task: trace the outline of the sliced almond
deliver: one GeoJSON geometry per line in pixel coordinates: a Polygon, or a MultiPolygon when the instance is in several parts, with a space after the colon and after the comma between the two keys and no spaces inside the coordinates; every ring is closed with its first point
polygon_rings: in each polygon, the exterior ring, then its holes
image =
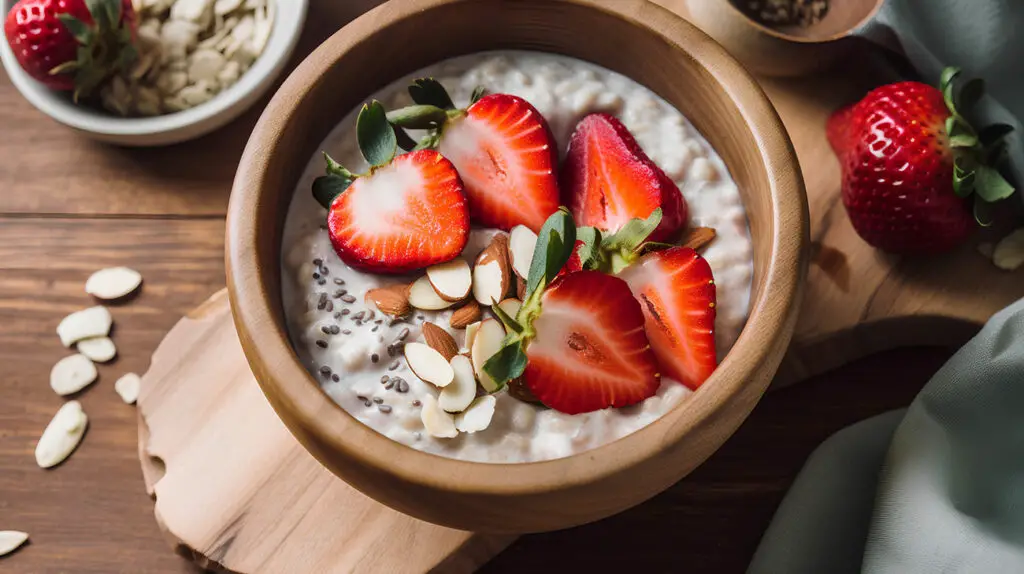
{"type": "Polygon", "coordinates": [[[385,314],[397,317],[405,316],[411,311],[411,307],[409,299],[410,289],[410,285],[397,284],[384,287],[370,289],[366,294],[364,298],[366,302],[374,304],[378,310],[385,314]]]}
{"type": "Polygon", "coordinates": [[[454,373],[447,359],[440,353],[426,344],[414,342],[404,345],[404,353],[407,361],[414,374],[421,379],[438,387],[444,387],[450,384],[454,377],[454,373]]]}
{"type": "Polygon", "coordinates": [[[418,309],[425,310],[438,310],[445,309],[453,305],[455,302],[446,301],[439,296],[432,286],[427,276],[422,276],[410,285],[408,300],[409,304],[418,309]]]}
{"type": "Polygon", "coordinates": [[[464,346],[467,351],[470,351],[472,348],[473,342],[481,324],[480,321],[476,321],[476,322],[468,324],[465,331],[465,342],[464,346]]]}
{"type": "Polygon", "coordinates": [[[431,436],[439,438],[453,438],[458,435],[458,431],[455,426],[453,416],[443,410],[433,396],[429,394],[423,397],[420,415],[421,420],[427,433],[431,436]]]}
{"type": "Polygon", "coordinates": [[[699,251],[713,240],[716,236],[716,232],[713,228],[705,227],[690,227],[683,238],[681,246],[691,248],[699,251]]]}
{"type": "Polygon", "coordinates": [[[50,386],[59,395],[64,396],[76,393],[95,381],[97,377],[97,371],[95,365],[89,358],[82,354],[75,354],[63,358],[55,364],[50,373],[50,386]]]}
{"type": "Polygon", "coordinates": [[[422,326],[422,331],[426,344],[438,352],[448,361],[458,354],[458,346],[452,336],[442,328],[435,324],[430,322],[424,322],[422,326]]]}
{"type": "Polygon", "coordinates": [[[80,340],[108,335],[112,324],[112,318],[106,307],[96,306],[76,312],[65,317],[57,327],[57,333],[63,345],[68,347],[80,340]]]}
{"type": "Polygon", "coordinates": [[[453,383],[442,389],[438,397],[438,404],[445,411],[451,413],[458,413],[463,411],[472,403],[476,396],[477,384],[472,363],[465,355],[456,355],[451,359],[450,364],[454,373],[453,383]]]}
{"type": "Polygon", "coordinates": [[[469,295],[472,284],[472,274],[468,263],[459,257],[451,261],[426,268],[426,277],[437,294],[446,301],[455,302],[464,299],[469,295]]]}
{"type": "Polygon", "coordinates": [[[140,392],[141,382],[140,376],[134,373],[127,373],[119,378],[114,384],[114,388],[117,393],[126,404],[134,404],[137,400],[140,392]]]}
{"type": "Polygon", "coordinates": [[[0,531],[0,557],[9,554],[18,548],[28,540],[28,534],[24,532],[7,530],[9,531],[0,531]]]}
{"type": "Polygon", "coordinates": [[[452,315],[450,321],[450,327],[457,329],[461,329],[465,328],[470,324],[477,322],[482,318],[482,311],[480,305],[474,298],[466,302],[463,306],[455,310],[452,315]]]}
{"type": "Polygon", "coordinates": [[[79,402],[74,400],[65,403],[57,412],[40,437],[35,450],[35,456],[38,466],[42,468],[50,468],[65,460],[75,449],[82,439],[88,423],[88,419],[79,402]]]}
{"type": "Polygon", "coordinates": [[[109,337],[95,337],[97,338],[84,339],[77,342],[76,348],[78,352],[87,357],[92,361],[102,363],[112,360],[117,355],[116,347],[113,342],[109,337]]]}
{"type": "Polygon", "coordinates": [[[494,236],[488,247],[478,256],[473,271],[473,281],[472,290],[475,299],[482,305],[489,305],[504,299],[512,283],[512,272],[508,260],[508,236],[499,234],[494,236]]]}
{"type": "Polygon", "coordinates": [[[518,277],[524,279],[528,277],[538,236],[532,230],[527,227],[519,224],[510,231],[508,252],[512,268],[518,277]]]}
{"type": "Polygon", "coordinates": [[[1011,233],[996,244],[993,253],[993,262],[998,268],[1009,271],[1014,270],[1024,264],[1024,229],[1019,229],[1011,233]]]}
{"type": "Polygon", "coordinates": [[[86,292],[100,299],[109,300],[119,299],[132,293],[141,285],[142,277],[137,271],[126,267],[113,267],[97,271],[90,276],[86,282],[85,287],[86,292]]]}
{"type": "Polygon", "coordinates": [[[517,278],[516,289],[516,296],[521,300],[525,300],[526,296],[526,291],[527,283],[525,279],[521,278],[517,278]]]}
{"type": "Polygon", "coordinates": [[[495,411],[496,401],[495,397],[491,395],[485,395],[475,399],[466,409],[455,417],[455,427],[459,432],[472,433],[486,429],[489,425],[493,417],[495,411]]]}
{"type": "Polygon", "coordinates": [[[471,354],[474,370],[483,388],[488,392],[493,392],[498,389],[498,385],[489,374],[484,371],[483,366],[487,360],[501,349],[505,333],[504,327],[497,320],[489,319],[482,322],[475,336],[471,348],[471,354]]]}
{"type": "Polygon", "coordinates": [[[515,319],[522,305],[522,301],[515,298],[509,298],[499,302],[499,307],[508,315],[515,319]]]}
{"type": "Polygon", "coordinates": [[[522,376],[511,381],[507,384],[508,394],[514,398],[523,402],[538,404],[541,402],[533,393],[526,384],[522,376]]]}

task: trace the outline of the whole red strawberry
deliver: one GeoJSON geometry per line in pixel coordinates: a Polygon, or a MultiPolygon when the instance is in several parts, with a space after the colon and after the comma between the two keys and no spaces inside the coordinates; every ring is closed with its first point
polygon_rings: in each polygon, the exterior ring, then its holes
{"type": "Polygon", "coordinates": [[[131,0],[20,0],[7,15],[4,28],[6,38],[18,62],[29,75],[52,89],[74,92],[75,99],[87,96],[108,77],[127,66],[137,55],[132,45],[136,22],[131,0]]]}
{"type": "MultiPolygon", "coordinates": [[[[977,133],[958,112],[954,103],[953,84],[959,70],[948,69],[943,73],[940,89],[917,82],[901,82],[880,87],[870,92],[860,102],[835,112],[828,120],[827,136],[840,161],[842,173],[842,198],[853,227],[866,242],[885,251],[902,254],[943,252],[962,244],[981,223],[985,223],[988,204],[1005,198],[1015,190],[992,166],[1002,152],[1002,138],[1008,131],[1008,126],[997,125],[977,133]]],[[[961,108],[980,97],[981,84],[977,81],[964,84],[960,99],[961,108]]]]}

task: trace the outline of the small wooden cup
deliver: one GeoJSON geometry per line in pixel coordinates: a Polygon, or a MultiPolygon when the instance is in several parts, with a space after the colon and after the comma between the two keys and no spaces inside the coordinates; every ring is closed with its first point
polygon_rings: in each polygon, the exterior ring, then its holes
{"type": "Polygon", "coordinates": [[[754,20],[739,10],[734,3],[746,0],[672,0],[684,2],[690,20],[715,39],[752,72],[770,76],[796,76],[810,74],[826,68],[854,47],[858,37],[869,37],[873,41],[888,44],[887,29],[874,30],[873,19],[886,0],[832,0],[828,11],[823,19],[809,26],[769,27],[754,20]]]}
{"type": "Polygon", "coordinates": [[[558,529],[603,518],[650,498],[687,474],[714,452],[740,425],[766,389],[791,338],[806,270],[809,225],[806,198],[793,148],[776,113],[754,80],[710,38],[677,16],[645,0],[409,0],[381,5],[332,36],[299,66],[268,105],[248,142],[235,180],[228,218],[227,249],[228,284],[236,326],[248,361],[270,403],[299,441],[331,471],[369,496],[400,511],[431,522],[466,530],[519,533],[558,529]],[[295,183],[330,128],[375,90],[423,66],[458,55],[493,49],[529,49],[563,54],[594,62],[632,77],[661,95],[688,117],[722,156],[743,195],[753,237],[755,270],[749,320],[733,350],[699,392],[646,428],[605,446],[562,459],[526,464],[489,464],[459,461],[417,451],[378,434],[333,403],[299,361],[286,333],[281,294],[280,267],[282,228],[295,183]]]}

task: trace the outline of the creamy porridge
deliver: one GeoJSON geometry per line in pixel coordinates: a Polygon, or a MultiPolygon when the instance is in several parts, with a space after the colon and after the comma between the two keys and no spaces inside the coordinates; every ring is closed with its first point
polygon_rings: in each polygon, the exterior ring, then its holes
{"type": "MultiPolygon", "coordinates": [[[[317,153],[299,181],[286,223],[282,264],[285,312],[291,337],[300,357],[331,397],[354,417],[387,437],[420,450],[465,460],[506,463],[536,461],[563,457],[603,445],[642,428],[684,400],[693,391],[664,377],[655,395],[636,405],[571,415],[517,400],[504,391],[496,393],[494,418],[485,430],[439,439],[425,432],[420,412],[424,403],[432,404],[439,391],[413,374],[402,354],[402,343],[422,341],[421,324],[428,320],[446,329],[462,347],[466,330],[449,328],[452,311],[415,311],[404,320],[395,321],[364,300],[367,290],[384,285],[407,283],[421,276],[374,275],[352,269],[339,259],[323,226],[326,211],[310,196],[312,181],[323,172],[323,158],[317,153]]],[[[617,73],[567,57],[527,52],[482,53],[446,61],[395,82],[373,96],[390,109],[411,104],[406,88],[412,78],[432,76],[445,85],[457,106],[466,106],[475,87],[482,84],[492,93],[510,93],[526,99],[546,118],[562,155],[577,122],[589,112],[604,111],[618,117],[648,155],[677,184],[689,206],[690,224],[715,228],[718,237],[701,252],[712,268],[717,291],[716,345],[719,358],[724,357],[737,338],[747,316],[752,270],[751,244],[745,214],[738,191],[720,158],[683,115],[649,90],[617,73]]],[[[320,147],[349,168],[365,167],[354,136],[355,111],[335,128],[320,147]]],[[[471,264],[497,231],[473,228],[462,256],[471,264]]]]}

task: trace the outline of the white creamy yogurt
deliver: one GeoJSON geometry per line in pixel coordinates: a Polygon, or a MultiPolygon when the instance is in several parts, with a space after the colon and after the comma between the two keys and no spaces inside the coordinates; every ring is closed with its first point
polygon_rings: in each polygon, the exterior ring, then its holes
{"type": "MultiPolygon", "coordinates": [[[[493,420],[486,430],[449,439],[434,438],[425,433],[419,414],[423,397],[437,394],[435,387],[416,378],[399,351],[389,355],[389,346],[400,339],[419,342],[422,321],[431,321],[448,330],[462,346],[465,332],[448,328],[451,311],[415,313],[408,321],[392,323],[363,299],[369,289],[416,278],[367,274],[347,267],[335,254],[324,226],[327,212],[311,197],[311,182],[325,170],[321,154],[315,154],[298,184],[285,225],[282,266],[284,307],[292,340],[299,356],[327,392],[342,408],[381,434],[417,449],[458,459],[500,463],[527,462],[564,457],[611,442],[644,427],[681,402],[691,391],[673,380],[664,380],[656,395],[633,407],[570,415],[518,401],[500,391],[493,420]],[[370,321],[353,320],[354,315],[372,313],[370,321]]],[[[722,160],[682,114],[644,86],[609,70],[567,57],[531,52],[489,52],[451,59],[400,79],[372,96],[391,109],[412,104],[406,89],[412,78],[431,76],[442,82],[458,106],[467,106],[473,89],[482,84],[491,93],[513,93],[532,103],[547,119],[563,156],[574,126],[588,113],[603,111],[619,117],[648,155],[676,182],[689,204],[691,224],[715,228],[718,236],[702,253],[711,265],[717,286],[716,342],[720,359],[726,355],[740,333],[748,313],[752,268],[751,241],[741,197],[722,160]]],[[[320,146],[349,169],[364,171],[355,135],[355,109],[332,132],[320,146]]],[[[474,228],[463,256],[471,263],[495,231],[474,228]]]]}

